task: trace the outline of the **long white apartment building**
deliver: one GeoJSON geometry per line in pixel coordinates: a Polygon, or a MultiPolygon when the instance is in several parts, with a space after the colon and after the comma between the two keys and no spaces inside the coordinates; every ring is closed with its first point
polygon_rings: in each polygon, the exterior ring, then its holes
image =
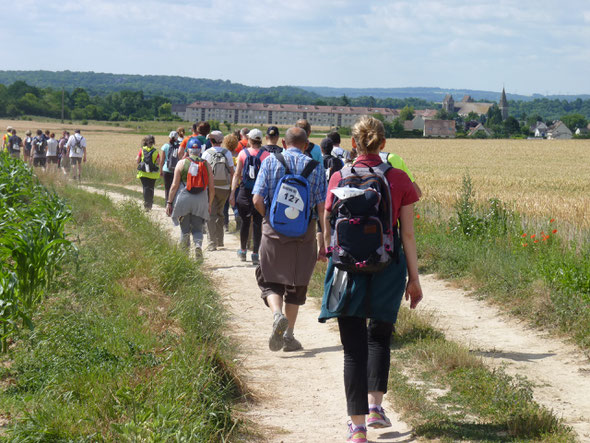
{"type": "MultiPolygon", "coordinates": [[[[341,106],[326,106],[279,104],[247,103],[197,101],[189,105],[173,105],[171,112],[187,121],[197,121],[216,120],[222,122],[226,121],[233,124],[256,125],[293,125],[300,119],[307,119],[312,126],[333,127],[348,127],[353,125],[361,116],[379,113],[384,116],[386,121],[392,121],[399,116],[399,110],[386,108],[351,107],[341,106]]],[[[429,116],[437,111],[429,110],[416,110],[415,115],[429,116]]]]}

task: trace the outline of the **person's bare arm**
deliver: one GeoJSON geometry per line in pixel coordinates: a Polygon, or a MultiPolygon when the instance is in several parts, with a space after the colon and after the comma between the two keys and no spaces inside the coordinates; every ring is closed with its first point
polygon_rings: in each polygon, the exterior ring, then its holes
{"type": "Polygon", "coordinates": [[[242,171],[243,165],[240,159],[238,159],[237,166],[237,168],[234,174],[232,175],[231,188],[229,200],[231,206],[235,208],[235,191],[239,185],[240,178],[242,174],[242,171]]]}
{"type": "Polygon", "coordinates": [[[180,184],[181,174],[182,169],[184,165],[184,160],[180,160],[177,164],[174,171],[173,184],[172,182],[171,188],[169,192],[168,200],[166,203],[166,213],[169,217],[172,212],[172,202],[173,202],[177,192],[180,184]]]}
{"type": "Polygon", "coordinates": [[[322,229],[322,232],[324,240],[324,244],[327,248],[330,245],[331,241],[331,231],[330,218],[331,212],[327,210],[326,211],[324,206],[323,220],[323,225],[321,221],[320,221],[320,225],[322,229]]]}
{"type": "MultiPolygon", "coordinates": [[[[160,176],[163,176],[163,168],[165,155],[160,155],[158,165],[159,163],[160,176]]],[[[164,152],[163,150],[162,152],[164,152]]]]}
{"type": "Polygon", "coordinates": [[[406,289],[406,300],[411,299],[410,308],[414,309],[422,299],[423,295],[419,280],[417,260],[417,251],[414,234],[413,220],[414,218],[414,209],[413,204],[401,206],[400,214],[401,234],[401,238],[406,258],[408,274],[408,281],[406,289]]]}
{"type": "Polygon", "coordinates": [[[253,197],[253,203],[257,211],[264,217],[266,212],[266,207],[264,203],[264,197],[258,194],[254,194],[253,197]]]}

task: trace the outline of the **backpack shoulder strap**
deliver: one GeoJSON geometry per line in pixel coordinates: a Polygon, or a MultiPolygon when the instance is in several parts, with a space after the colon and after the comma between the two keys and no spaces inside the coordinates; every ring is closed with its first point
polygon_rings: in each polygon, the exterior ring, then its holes
{"type": "Polygon", "coordinates": [[[384,177],[385,175],[389,169],[393,169],[393,168],[388,162],[384,162],[372,168],[381,172],[384,177]]]}
{"type": "Polygon", "coordinates": [[[308,177],[313,171],[317,166],[319,164],[316,160],[312,160],[308,162],[300,175],[303,177],[307,179],[308,177]]]}
{"type": "Polygon", "coordinates": [[[244,151],[247,158],[250,157],[251,157],[251,155],[248,148],[246,147],[242,150],[244,151]]]}
{"type": "Polygon", "coordinates": [[[285,170],[285,174],[291,174],[290,168],[288,166],[284,157],[282,153],[276,152],[272,155],[274,155],[280,163],[284,166],[285,170]]]}
{"type": "Polygon", "coordinates": [[[228,151],[226,148],[222,148],[221,153],[225,156],[227,155],[228,151]]]}
{"type": "Polygon", "coordinates": [[[260,158],[265,151],[263,148],[264,147],[261,147],[256,155],[256,158],[259,159],[260,159],[260,158]]]}
{"type": "Polygon", "coordinates": [[[348,166],[350,167],[344,167],[339,171],[341,175],[341,178],[344,179],[352,175],[352,167],[348,166]]]}

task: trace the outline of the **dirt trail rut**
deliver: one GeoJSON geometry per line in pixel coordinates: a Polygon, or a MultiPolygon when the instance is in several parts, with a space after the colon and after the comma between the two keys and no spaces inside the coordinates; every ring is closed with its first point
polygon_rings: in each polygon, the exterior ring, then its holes
{"type": "MultiPolygon", "coordinates": [[[[269,352],[267,345],[271,324],[271,315],[260,299],[252,264],[239,262],[235,254],[239,244],[235,236],[226,234],[225,249],[205,254],[205,264],[230,313],[231,336],[235,337],[240,345],[240,356],[246,380],[258,400],[247,410],[246,415],[261,426],[267,439],[274,442],[327,441],[343,441],[346,419],[342,375],[342,354],[337,331],[333,324],[321,325],[317,323],[317,300],[311,300],[301,309],[295,333],[305,348],[302,352],[289,354],[269,352]]],[[[454,288],[430,275],[420,276],[425,297],[418,309],[433,311],[439,327],[451,339],[464,344],[482,355],[491,366],[505,366],[507,373],[524,375],[534,383],[534,397],[541,404],[552,410],[576,431],[581,441],[590,441],[590,361],[574,346],[533,329],[503,314],[495,307],[469,296],[467,292],[454,288]]],[[[386,442],[412,441],[411,429],[392,412],[393,430],[369,431],[372,441],[386,442]]],[[[160,207],[150,213],[175,239],[178,233],[160,207]]],[[[116,194],[109,193],[115,199],[126,198],[116,194]]],[[[137,191],[139,187],[127,187],[137,191]]]]}
{"type": "MultiPolygon", "coordinates": [[[[345,442],[347,417],[343,383],[343,356],[338,333],[334,323],[318,324],[319,303],[311,298],[300,310],[295,331],[295,335],[305,348],[299,352],[289,353],[268,351],[268,341],[272,325],[272,315],[260,298],[260,292],[255,280],[253,266],[248,255],[248,262],[240,262],[236,254],[239,244],[235,235],[225,234],[225,248],[211,252],[204,251],[205,268],[211,277],[229,313],[229,334],[238,344],[243,376],[254,398],[243,415],[254,422],[266,441],[273,442],[345,442]]],[[[389,404],[384,405],[393,424],[393,428],[369,431],[369,441],[388,442],[412,442],[411,428],[400,420],[389,404]]],[[[174,226],[162,208],[154,206],[150,214],[174,240],[178,238],[179,228],[174,226]]],[[[127,196],[86,187],[90,192],[107,193],[114,201],[129,200],[127,196]]],[[[128,186],[130,190],[141,191],[141,187],[128,186]]],[[[163,196],[163,192],[156,189],[156,195],[163,196]]]]}

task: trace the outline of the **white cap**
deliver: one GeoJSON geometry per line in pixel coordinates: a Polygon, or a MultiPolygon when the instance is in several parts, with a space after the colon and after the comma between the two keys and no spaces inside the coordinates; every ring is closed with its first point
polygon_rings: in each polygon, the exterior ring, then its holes
{"type": "Polygon", "coordinates": [[[263,138],[263,136],[262,132],[258,129],[253,129],[249,131],[248,136],[249,139],[256,140],[261,142],[263,138]]]}
{"type": "Polygon", "coordinates": [[[169,135],[169,138],[172,139],[176,139],[178,137],[178,133],[175,131],[171,131],[169,135]]]}

